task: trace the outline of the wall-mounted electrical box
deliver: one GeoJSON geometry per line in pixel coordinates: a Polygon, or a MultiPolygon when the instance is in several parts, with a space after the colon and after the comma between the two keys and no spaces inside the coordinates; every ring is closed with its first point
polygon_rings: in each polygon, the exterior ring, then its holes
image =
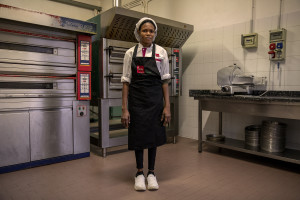
{"type": "Polygon", "coordinates": [[[268,54],[270,55],[270,60],[273,61],[281,61],[285,59],[286,43],[286,29],[285,29],[281,28],[283,29],[270,30],[269,50],[268,54]]]}
{"type": "Polygon", "coordinates": [[[258,34],[256,33],[252,33],[250,34],[242,34],[241,37],[241,44],[243,48],[253,48],[258,46],[258,34]]]}

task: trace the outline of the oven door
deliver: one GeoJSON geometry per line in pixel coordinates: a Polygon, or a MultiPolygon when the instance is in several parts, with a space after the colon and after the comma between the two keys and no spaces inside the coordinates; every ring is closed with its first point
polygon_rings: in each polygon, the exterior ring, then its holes
{"type": "Polygon", "coordinates": [[[103,68],[102,70],[103,74],[102,79],[103,83],[102,87],[103,91],[103,98],[122,98],[122,87],[121,78],[123,71],[123,61],[126,51],[130,48],[135,45],[134,43],[121,41],[111,40],[103,38],[102,43],[103,52],[102,57],[102,64],[103,68]]]}
{"type": "Polygon", "coordinates": [[[0,31],[0,74],[8,74],[31,75],[46,75],[65,76],[76,75],[76,51],[75,47],[76,35],[67,34],[62,36],[69,38],[64,40],[57,37],[52,37],[51,39],[52,32],[47,33],[44,37],[36,37],[29,35],[36,30],[28,30],[28,32],[19,32],[17,27],[12,26],[6,27],[7,25],[0,22],[0,26],[3,26],[5,31],[0,31]],[[45,37],[49,35],[49,38],[45,37]]]}
{"type": "Polygon", "coordinates": [[[3,74],[0,78],[0,98],[20,98],[37,97],[41,98],[48,97],[75,97],[76,94],[75,89],[75,80],[71,78],[39,78],[33,77],[11,76],[7,76],[9,75],[3,76],[3,74]]]}

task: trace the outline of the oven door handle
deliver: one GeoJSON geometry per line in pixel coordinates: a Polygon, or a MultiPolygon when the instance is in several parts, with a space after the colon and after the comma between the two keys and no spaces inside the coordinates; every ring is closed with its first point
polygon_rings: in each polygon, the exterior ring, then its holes
{"type": "Polygon", "coordinates": [[[106,78],[114,78],[114,75],[113,74],[109,74],[104,76],[106,78]]]}

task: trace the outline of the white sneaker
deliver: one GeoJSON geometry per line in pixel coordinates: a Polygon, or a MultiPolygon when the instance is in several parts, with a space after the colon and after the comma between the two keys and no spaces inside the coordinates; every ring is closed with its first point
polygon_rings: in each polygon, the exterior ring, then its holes
{"type": "Polygon", "coordinates": [[[137,175],[139,176],[135,177],[135,182],[134,189],[138,191],[142,191],[146,190],[145,179],[144,175],[137,175]]]}
{"type": "Polygon", "coordinates": [[[152,175],[154,174],[149,174],[147,177],[148,186],[148,190],[158,190],[159,188],[159,186],[157,182],[156,176],[152,175]]]}

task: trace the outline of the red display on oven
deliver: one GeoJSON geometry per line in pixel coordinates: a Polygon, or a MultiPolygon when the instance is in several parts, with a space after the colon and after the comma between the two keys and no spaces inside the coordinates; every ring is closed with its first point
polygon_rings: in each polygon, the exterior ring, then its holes
{"type": "Polygon", "coordinates": [[[78,51],[77,55],[78,71],[91,71],[92,65],[92,43],[91,36],[83,35],[78,35],[77,38],[77,47],[78,51]]]}
{"type": "Polygon", "coordinates": [[[91,72],[78,72],[77,75],[77,99],[80,100],[91,100],[91,72]]]}

